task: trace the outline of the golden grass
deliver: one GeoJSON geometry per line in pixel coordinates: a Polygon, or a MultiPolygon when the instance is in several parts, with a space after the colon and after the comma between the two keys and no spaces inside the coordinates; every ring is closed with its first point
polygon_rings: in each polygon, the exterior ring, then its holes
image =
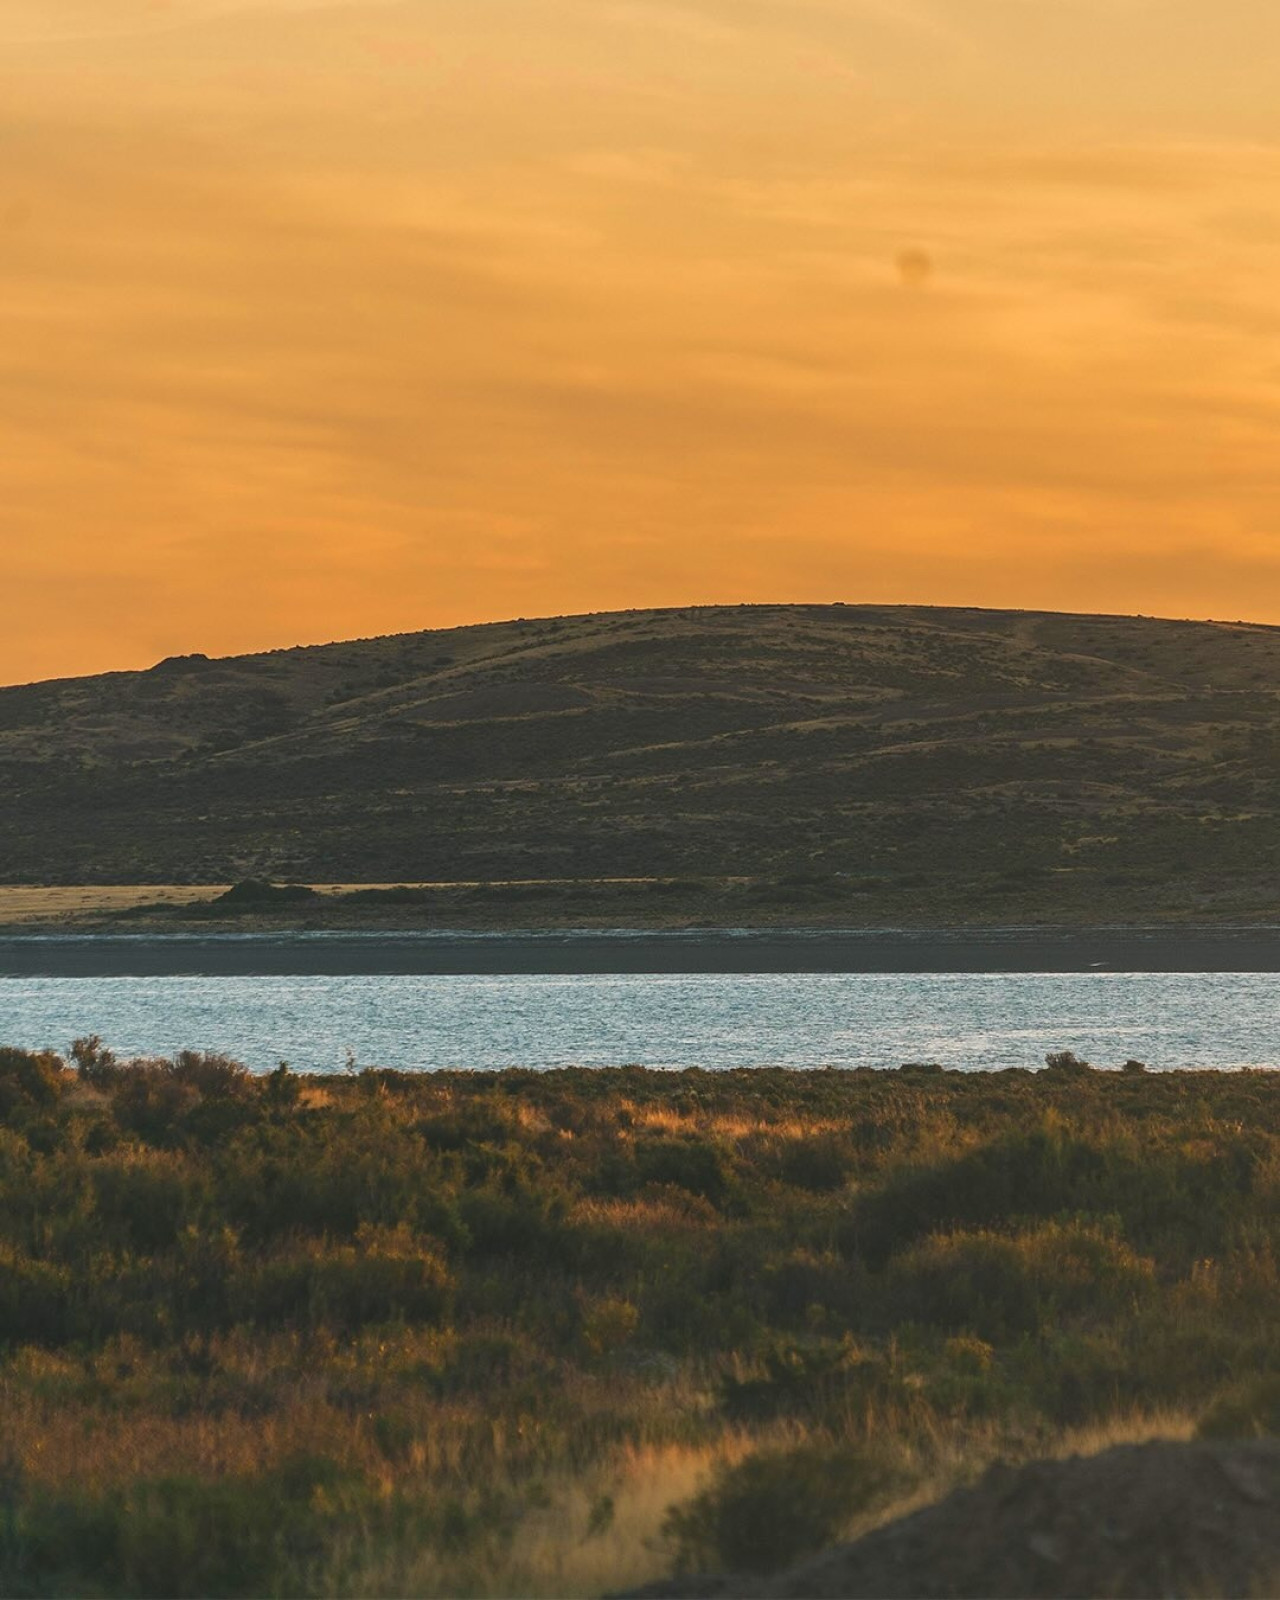
{"type": "Polygon", "coordinates": [[[576,1202],[569,1215],[575,1223],[587,1223],[609,1228],[644,1231],[690,1230],[714,1226],[717,1214],[704,1202],[700,1203],[695,1197],[682,1198],[665,1195],[659,1198],[619,1198],[593,1197],[576,1202]]]}
{"type": "Polygon", "coordinates": [[[1093,1455],[1116,1446],[1165,1440],[1186,1442],[1195,1436],[1198,1416],[1180,1407],[1152,1411],[1139,1409],[1118,1413],[1092,1424],[1067,1431],[1042,1450],[1041,1454],[1056,1458],[1093,1455]]]}
{"type": "MultiPolygon", "coordinates": [[[[527,1595],[532,1600],[561,1596],[570,1600],[639,1585],[667,1574],[671,1552],[661,1532],[670,1507],[688,1502],[707,1486],[719,1469],[735,1465],[758,1448],[784,1448],[804,1442],[804,1431],[784,1422],[761,1435],[727,1429],[714,1441],[694,1446],[628,1446],[584,1478],[559,1482],[549,1488],[547,1506],[524,1519],[510,1548],[488,1570],[442,1569],[437,1559],[423,1566],[421,1592],[441,1592],[450,1582],[477,1596],[527,1595]]],[[[993,1430],[965,1436],[951,1431],[931,1441],[927,1458],[917,1448],[907,1452],[907,1465],[926,1474],[910,1491],[848,1521],[841,1536],[853,1539],[942,1500],[956,1488],[974,1481],[994,1462],[1095,1454],[1120,1444],[1192,1438],[1196,1421],[1183,1411],[1125,1413],[1089,1427],[1071,1431],[1050,1442],[1027,1440],[1024,1450],[1013,1448],[993,1430]]]]}
{"type": "Polygon", "coordinates": [[[223,891],[227,885],[183,886],[0,886],[0,922],[15,924],[65,920],[81,916],[122,911],[143,904],[182,906],[206,900],[223,891]]]}
{"type": "MultiPolygon", "coordinates": [[[[196,885],[152,884],[86,885],[0,885],[0,924],[16,926],[27,924],[56,923],[116,914],[143,906],[186,907],[210,901],[230,889],[229,882],[196,885]]],[[[664,879],[632,878],[561,879],[557,878],[375,882],[312,883],[307,886],[324,896],[338,896],[359,891],[404,888],[450,892],[484,888],[647,887],[664,879]]]]}
{"type": "Polygon", "coordinates": [[[551,1492],[549,1506],[525,1519],[502,1566],[491,1574],[483,1592],[495,1596],[518,1594],[537,1600],[562,1596],[569,1600],[633,1586],[666,1575],[671,1561],[660,1532],[669,1508],[701,1492],[719,1466],[741,1459],[748,1447],[743,1440],[725,1439],[712,1446],[627,1447],[589,1478],[557,1485],[551,1492]]]}
{"type": "Polygon", "coordinates": [[[803,1118],[782,1110],[775,1118],[766,1113],[746,1115],[680,1107],[640,1105],[624,1099],[619,1102],[619,1110],[626,1113],[633,1129],[649,1132],[674,1133],[695,1131],[705,1136],[737,1141],[763,1134],[783,1140],[796,1140],[847,1130],[847,1123],[837,1118],[803,1118]]]}

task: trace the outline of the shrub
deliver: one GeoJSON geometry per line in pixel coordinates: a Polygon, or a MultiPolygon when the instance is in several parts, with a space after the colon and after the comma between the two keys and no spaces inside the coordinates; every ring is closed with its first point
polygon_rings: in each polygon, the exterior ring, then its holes
{"type": "Polygon", "coordinates": [[[286,1062],[282,1061],[265,1079],[264,1090],[267,1103],[276,1114],[286,1114],[295,1110],[301,1098],[301,1080],[291,1072],[286,1062]]]}
{"type": "Polygon", "coordinates": [[[778,1161],[779,1176],[785,1184],[817,1194],[833,1192],[843,1188],[855,1166],[855,1157],[847,1139],[827,1134],[818,1136],[787,1141],[778,1161]]]}
{"type": "Polygon", "coordinates": [[[205,1099],[242,1098],[252,1091],[253,1080],[247,1068],[237,1061],[220,1054],[187,1050],[180,1053],[173,1062],[172,1075],[177,1082],[192,1087],[205,1099]]]}
{"type": "Polygon", "coordinates": [[[117,1125],[149,1144],[164,1145],[177,1142],[179,1120],[199,1102],[199,1092],[194,1085],[175,1076],[170,1062],[162,1060],[139,1060],[115,1068],[112,1085],[112,1109],[117,1125]]]}
{"type": "Polygon", "coordinates": [[[946,1340],[945,1354],[950,1365],[955,1371],[967,1376],[980,1377],[989,1371],[994,1355],[993,1347],[986,1342],[971,1335],[957,1335],[946,1340]]]}
{"type": "Polygon", "coordinates": [[[1006,1222],[1012,1218],[1045,1216],[1070,1208],[1081,1190],[1095,1191],[1105,1165],[1103,1154],[1091,1143],[1047,1127],[996,1139],[958,1157],[928,1166],[907,1167],[893,1172],[878,1193],[869,1194],[855,1210],[846,1240],[874,1267],[882,1267],[895,1251],[934,1230],[1006,1222]]]}
{"type": "Polygon", "coordinates": [[[331,1524],[337,1511],[368,1515],[378,1504],[360,1478],[323,1459],[300,1459],[270,1473],[209,1483],[185,1476],[143,1481],[99,1495],[28,1492],[0,1536],[11,1592],[119,1593],[142,1597],[250,1596],[311,1591],[310,1582],[331,1540],[331,1524]],[[29,1578],[43,1575],[38,1589],[29,1578]]]}
{"type": "Polygon", "coordinates": [[[858,1274],[835,1255],[819,1256],[811,1251],[795,1251],[765,1269],[763,1281],[770,1318],[783,1323],[810,1322],[813,1317],[831,1313],[838,1317],[851,1318],[856,1312],[858,1274]]]}
{"type": "Polygon", "coordinates": [[[889,1272],[886,1286],[892,1318],[996,1341],[1033,1333],[1065,1317],[1115,1315],[1128,1310],[1154,1286],[1154,1264],[1105,1231],[1078,1224],[1051,1224],[1013,1237],[986,1231],[933,1236],[898,1259],[889,1272]]]}
{"type": "Polygon", "coordinates": [[[72,1288],[71,1275],[67,1268],[29,1258],[14,1249],[0,1249],[0,1343],[16,1345],[26,1344],[54,1347],[65,1344],[72,1334],[71,1294],[72,1288]]]}
{"type": "Polygon", "coordinates": [[[1045,1057],[1046,1070],[1056,1073],[1075,1073],[1088,1072],[1093,1070],[1089,1062],[1079,1058],[1070,1050],[1048,1052],[1045,1057]]]}
{"type": "Polygon", "coordinates": [[[211,906],[230,911],[254,911],[293,907],[317,901],[320,897],[317,891],[309,886],[297,884],[277,884],[263,880],[251,879],[237,883],[210,902],[211,906]]]}
{"type": "Polygon", "coordinates": [[[926,1234],[951,1229],[1009,1226],[1014,1221],[1092,1214],[1100,1218],[1119,1218],[1129,1239],[1146,1248],[1157,1248],[1173,1237],[1191,1258],[1219,1253],[1242,1201],[1252,1193],[1260,1158],[1248,1134],[1208,1139],[1190,1147],[1144,1144],[1125,1136],[1094,1141],[1048,1123],[1030,1131],[1005,1135],[953,1159],[893,1171],[880,1190],[860,1200],[843,1232],[843,1246],[878,1271],[895,1253],[926,1234]]]}
{"type": "Polygon", "coordinates": [[[172,1247],[193,1209],[193,1183],[180,1155],[140,1150],[135,1146],[126,1152],[93,1163],[91,1180],[96,1212],[107,1243],[119,1249],[152,1254],[172,1247]]]}
{"type": "Polygon", "coordinates": [[[853,1401],[863,1401],[882,1386],[886,1365],[846,1339],[839,1344],[823,1343],[811,1344],[779,1343],[765,1351],[762,1362],[763,1371],[749,1378],[726,1377],[720,1388],[720,1403],[727,1417],[738,1422],[761,1422],[783,1417],[825,1421],[853,1401]]]}
{"type": "Polygon", "coordinates": [[[676,1546],[676,1565],[682,1570],[718,1568],[741,1572],[773,1572],[830,1543],[854,1516],[901,1481],[883,1462],[853,1451],[806,1447],[787,1451],[760,1453],[721,1471],[711,1486],[685,1506],[670,1510],[663,1529],[676,1546]]]}
{"type": "Polygon", "coordinates": [[[721,1152],[709,1143],[696,1139],[654,1139],[637,1142],[635,1151],[636,1171],[639,1184],[667,1185],[685,1190],[716,1204],[724,1199],[729,1188],[729,1179],[721,1152]]]}
{"type": "Polygon", "coordinates": [[[231,1292],[238,1315],[259,1325],[304,1328],[326,1327],[351,1334],[366,1326],[396,1321],[433,1323],[442,1320],[450,1308],[452,1284],[446,1268],[430,1249],[417,1243],[403,1230],[362,1228],[357,1246],[313,1246],[284,1254],[241,1273],[231,1292]]]}
{"type": "Polygon", "coordinates": [[[1269,1374],[1230,1388],[1219,1396],[1202,1418],[1198,1429],[1199,1437],[1214,1439],[1242,1439],[1280,1436],[1280,1376],[1269,1374]]]}
{"type": "Polygon", "coordinates": [[[519,1184],[506,1193],[489,1187],[466,1192],[459,1198],[458,1215],[461,1224],[460,1247],[469,1259],[509,1256],[540,1258],[547,1262],[564,1258],[572,1242],[564,1220],[566,1208],[562,1196],[536,1193],[519,1184]]]}
{"type": "Polygon", "coordinates": [[[582,1334],[584,1345],[594,1355],[601,1356],[626,1344],[634,1334],[639,1320],[638,1308],[630,1300],[619,1297],[606,1297],[589,1304],[583,1311],[582,1334]]]}
{"type": "Polygon", "coordinates": [[[70,1053],[82,1080],[100,1087],[112,1080],[118,1068],[115,1054],[104,1046],[100,1036],[90,1035],[76,1039],[72,1044],[70,1053]]]}
{"type": "Polygon", "coordinates": [[[9,1120],[20,1110],[47,1110],[55,1106],[63,1091],[63,1072],[61,1060],[51,1052],[33,1053],[8,1047],[0,1049],[0,1119],[9,1120]]]}

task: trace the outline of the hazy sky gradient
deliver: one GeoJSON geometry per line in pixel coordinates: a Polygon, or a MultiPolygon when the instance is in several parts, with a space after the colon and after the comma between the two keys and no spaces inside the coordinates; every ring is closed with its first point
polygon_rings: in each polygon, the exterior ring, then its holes
{"type": "Polygon", "coordinates": [[[706,600],[867,599],[1280,618],[1280,7],[1266,0],[812,0],[0,0],[0,682],[142,664],[179,650],[232,651],[513,615],[706,600]]]}

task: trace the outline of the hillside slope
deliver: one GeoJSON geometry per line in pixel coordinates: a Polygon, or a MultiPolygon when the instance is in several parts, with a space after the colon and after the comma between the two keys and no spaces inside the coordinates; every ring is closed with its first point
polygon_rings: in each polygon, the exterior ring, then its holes
{"type": "Polygon", "coordinates": [[[0,883],[220,883],[256,875],[325,882],[744,877],[755,904],[841,920],[1263,915],[1280,902],[1280,629],[1128,618],[925,608],[832,606],[700,608],[494,624],[219,660],[179,657],[148,671],[0,689],[0,883]]]}

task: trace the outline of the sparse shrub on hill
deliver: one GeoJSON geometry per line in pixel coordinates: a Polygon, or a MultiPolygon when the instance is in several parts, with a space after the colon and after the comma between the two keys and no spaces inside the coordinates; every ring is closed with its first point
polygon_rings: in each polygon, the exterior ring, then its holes
{"type": "Polygon", "coordinates": [[[149,916],[396,919],[505,920],[513,908],[551,920],[620,913],[648,920],[847,920],[851,903],[866,926],[977,920],[1143,921],[1194,905],[1225,918],[1255,917],[1275,895],[1279,770],[1271,695],[1280,649],[1253,630],[1204,624],[1205,662],[1189,685],[1186,630],[1170,622],[896,608],[764,607],[562,619],[554,634],[509,622],[453,636],[338,644],[207,665],[0,689],[0,756],[5,763],[10,875],[55,882],[228,881],[258,863],[222,904],[149,916]],[[406,884],[336,906],[286,877],[406,884]],[[540,887],[421,892],[411,885],[449,879],[502,886],[512,879],[566,879],[540,887]],[[1204,691],[1227,697],[1231,726],[1206,737],[1204,691]],[[912,705],[910,718],[867,719],[868,698],[912,705]]]}

